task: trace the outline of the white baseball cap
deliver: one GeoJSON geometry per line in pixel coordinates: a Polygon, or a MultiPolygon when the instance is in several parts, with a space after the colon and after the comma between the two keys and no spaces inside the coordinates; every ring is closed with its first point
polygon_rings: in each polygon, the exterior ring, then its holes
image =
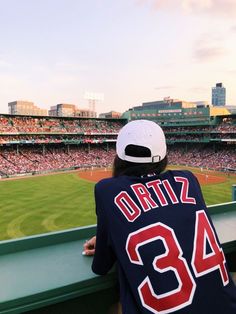
{"type": "Polygon", "coordinates": [[[136,120],[128,123],[121,129],[118,135],[116,145],[116,152],[119,158],[126,161],[138,163],[155,163],[160,161],[164,159],[166,155],[167,150],[166,145],[166,141],[164,133],[162,129],[159,125],[152,121],[148,120],[136,120]],[[126,149],[130,145],[140,146],[146,148],[150,151],[150,157],[135,156],[131,156],[127,154],[126,149]]]}

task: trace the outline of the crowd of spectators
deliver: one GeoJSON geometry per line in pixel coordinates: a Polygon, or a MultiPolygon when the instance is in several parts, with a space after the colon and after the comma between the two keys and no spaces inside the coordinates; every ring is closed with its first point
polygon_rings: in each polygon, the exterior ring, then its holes
{"type": "Polygon", "coordinates": [[[64,124],[65,128],[66,128],[68,133],[73,133],[77,130],[85,134],[97,133],[101,133],[105,134],[109,133],[116,134],[118,133],[122,126],[122,125],[121,121],[112,121],[99,120],[85,119],[83,120],[77,120],[77,122],[74,121],[74,123],[71,129],[71,126],[68,127],[68,122],[70,121],[65,121],[64,124]]]}
{"type": "MultiPolygon", "coordinates": [[[[91,143],[116,141],[117,134],[113,133],[99,134],[100,133],[94,134],[88,132],[85,134],[77,134],[73,133],[59,134],[20,134],[4,135],[0,135],[0,144],[25,143],[65,143],[70,142],[91,143]]],[[[172,133],[166,133],[167,142],[182,142],[189,141],[187,142],[196,141],[209,141],[217,139],[221,140],[222,139],[226,140],[228,139],[236,141],[236,133],[214,133],[210,134],[196,133],[189,134],[189,133],[184,134],[176,133],[170,132],[172,133]]]]}
{"type": "Polygon", "coordinates": [[[205,140],[207,137],[209,140],[209,137],[203,134],[199,134],[195,133],[197,134],[187,134],[183,135],[179,134],[166,134],[167,143],[169,141],[175,142],[182,141],[180,142],[188,141],[192,141],[199,140],[197,141],[205,140]]]}
{"type": "Polygon", "coordinates": [[[235,121],[229,120],[231,121],[226,121],[221,123],[221,124],[216,127],[216,131],[223,133],[227,132],[231,132],[236,133],[236,121],[235,121]]]}
{"type": "MultiPolygon", "coordinates": [[[[26,173],[30,172],[35,173],[39,172],[73,168],[100,167],[107,167],[111,166],[115,155],[115,145],[98,145],[94,144],[89,146],[84,144],[85,145],[72,145],[68,146],[56,145],[46,145],[43,149],[40,145],[20,146],[17,150],[10,147],[1,148],[0,153],[0,173],[8,175],[12,175],[26,173]]],[[[234,146],[219,148],[215,151],[213,147],[204,148],[194,147],[183,148],[181,145],[171,145],[168,149],[168,156],[169,164],[180,165],[184,165],[212,169],[222,171],[229,170],[236,171],[236,150],[234,146]]]]}
{"type": "Polygon", "coordinates": [[[28,116],[16,117],[6,117],[2,116],[0,119],[0,133],[4,134],[13,133],[60,133],[64,134],[67,133],[71,133],[92,134],[90,133],[106,134],[108,133],[117,134],[124,123],[121,121],[110,120],[88,119],[74,119],[45,117],[41,118],[36,118],[28,116]]]}
{"type": "Polygon", "coordinates": [[[55,146],[49,147],[43,150],[42,147],[20,147],[18,151],[11,148],[5,148],[0,150],[0,171],[2,174],[11,175],[27,173],[34,173],[51,170],[56,170],[74,168],[83,168],[92,166],[96,167],[100,166],[105,167],[111,165],[115,155],[114,145],[108,149],[106,146],[100,145],[99,146],[95,145],[91,148],[82,144],[81,146],[59,147],[55,146]]]}
{"type": "MultiPolygon", "coordinates": [[[[49,171],[72,168],[83,168],[89,166],[107,166],[111,165],[115,154],[114,145],[118,133],[124,122],[119,120],[87,119],[78,118],[76,119],[45,117],[15,116],[8,116],[0,115],[0,174],[12,175],[25,173],[29,172],[36,173],[43,171],[49,171]]],[[[221,139],[230,143],[235,143],[236,139],[236,123],[235,118],[226,118],[217,126],[198,126],[164,127],[164,131],[169,145],[169,152],[168,157],[171,164],[187,165],[218,170],[233,169],[236,171],[236,145],[221,145],[215,146],[210,144],[210,140],[221,139]],[[207,147],[200,147],[204,141],[209,142],[207,147]],[[191,141],[200,144],[194,146],[190,144],[191,141]],[[189,144],[184,145],[179,143],[185,141],[189,144]]]]}
{"type": "Polygon", "coordinates": [[[221,140],[222,139],[230,139],[230,140],[234,139],[236,143],[236,132],[234,133],[220,133],[216,132],[218,133],[206,134],[201,133],[187,134],[170,134],[166,133],[166,137],[167,141],[177,142],[178,141],[184,142],[187,141],[209,141],[217,139],[221,140]]]}
{"type": "Polygon", "coordinates": [[[207,133],[211,132],[213,128],[209,126],[205,127],[193,126],[182,126],[178,127],[163,127],[163,129],[166,134],[171,133],[179,133],[183,134],[188,133],[197,133],[202,132],[207,133]]]}
{"type": "Polygon", "coordinates": [[[109,141],[116,141],[116,137],[118,137],[114,134],[104,135],[85,135],[87,136],[71,134],[59,135],[60,134],[55,135],[39,134],[35,135],[35,134],[31,135],[27,134],[28,135],[8,135],[0,136],[0,144],[12,144],[16,143],[20,144],[27,143],[65,143],[69,142],[90,143],[95,143],[109,141]]]}
{"type": "Polygon", "coordinates": [[[170,127],[163,127],[164,131],[167,134],[171,133],[169,134],[175,133],[173,134],[179,133],[180,135],[187,134],[192,134],[197,133],[197,134],[201,133],[206,134],[219,133],[217,134],[226,133],[236,133],[236,121],[231,120],[229,121],[222,121],[219,125],[201,126],[203,127],[195,126],[190,126],[170,127]]]}
{"type": "Polygon", "coordinates": [[[212,147],[202,147],[201,149],[198,147],[184,148],[180,146],[169,149],[168,159],[170,164],[181,165],[185,165],[189,166],[205,168],[222,171],[229,170],[234,170],[236,173],[236,149],[234,145],[228,147],[220,147],[216,150],[212,147]]]}

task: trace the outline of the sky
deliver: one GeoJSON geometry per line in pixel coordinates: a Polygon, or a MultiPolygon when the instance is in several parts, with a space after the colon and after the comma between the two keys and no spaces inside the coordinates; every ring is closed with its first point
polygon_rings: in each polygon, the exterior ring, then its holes
{"type": "Polygon", "coordinates": [[[0,0],[0,113],[8,113],[8,102],[19,100],[33,101],[36,106],[45,109],[60,103],[74,104],[81,108],[88,108],[88,102],[85,98],[86,93],[98,94],[103,99],[96,102],[96,111],[99,113],[111,111],[123,112],[134,106],[150,101],[160,100],[167,97],[189,101],[211,101],[211,88],[221,81],[226,88],[226,105],[236,105],[236,0],[59,0],[0,0]]]}

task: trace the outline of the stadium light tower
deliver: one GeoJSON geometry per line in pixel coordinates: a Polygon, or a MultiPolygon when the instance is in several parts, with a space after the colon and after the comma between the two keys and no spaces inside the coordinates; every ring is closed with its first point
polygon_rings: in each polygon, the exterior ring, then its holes
{"type": "Polygon", "coordinates": [[[89,110],[95,112],[97,102],[99,101],[103,101],[104,99],[104,95],[105,94],[101,93],[85,92],[84,99],[88,100],[89,106],[89,110]]]}

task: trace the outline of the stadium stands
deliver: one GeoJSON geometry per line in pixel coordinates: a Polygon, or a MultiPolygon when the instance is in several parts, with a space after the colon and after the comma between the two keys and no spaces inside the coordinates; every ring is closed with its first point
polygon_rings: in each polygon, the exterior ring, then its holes
{"type": "Polygon", "coordinates": [[[197,148],[193,146],[186,151],[183,147],[177,147],[176,147],[169,150],[168,158],[170,164],[181,165],[185,165],[189,166],[206,168],[219,171],[226,171],[230,169],[236,169],[236,152],[235,148],[231,147],[226,147],[222,146],[216,151],[211,147],[206,148],[205,146],[197,148]]]}
{"type": "MultiPolygon", "coordinates": [[[[118,132],[123,125],[127,122],[125,119],[97,119],[50,117],[16,116],[7,115],[0,115],[0,173],[1,177],[5,177],[25,174],[30,173],[34,174],[43,172],[91,167],[106,167],[111,165],[115,154],[115,143],[118,132]]],[[[192,166],[222,171],[232,171],[236,172],[236,116],[226,118],[222,116],[215,120],[216,124],[202,125],[167,125],[162,125],[167,138],[169,163],[174,164],[192,166]]]]}
{"type": "Polygon", "coordinates": [[[98,147],[93,147],[90,151],[83,145],[80,147],[71,146],[68,152],[64,147],[58,146],[60,147],[53,146],[47,147],[44,152],[43,152],[41,147],[20,147],[18,152],[9,148],[5,148],[0,155],[0,171],[8,175],[20,174],[34,172],[32,173],[64,169],[92,167],[105,167],[110,166],[115,155],[114,146],[107,151],[104,146],[98,147]]]}

